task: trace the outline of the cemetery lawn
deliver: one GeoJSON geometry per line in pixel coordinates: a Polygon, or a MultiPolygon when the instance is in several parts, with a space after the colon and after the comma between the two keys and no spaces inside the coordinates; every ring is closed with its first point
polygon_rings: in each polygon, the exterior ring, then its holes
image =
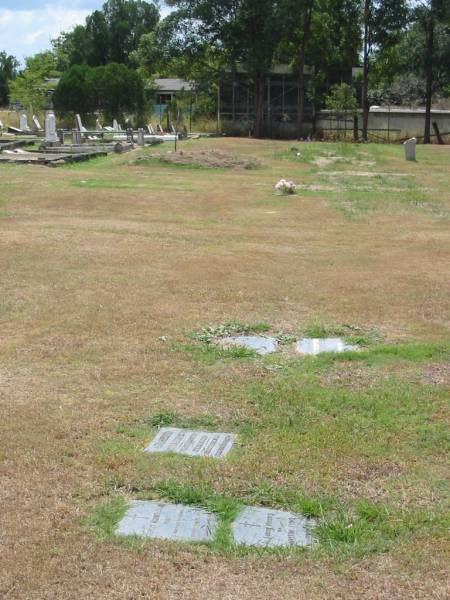
{"type": "Polygon", "coordinates": [[[262,167],[247,170],[158,163],[147,149],[59,168],[18,165],[0,165],[0,330],[1,540],[0,597],[7,599],[196,599],[446,598],[448,593],[450,322],[450,147],[418,147],[418,163],[405,163],[402,146],[321,144],[227,139],[182,141],[181,148],[191,151],[214,149],[259,160],[262,167]],[[218,515],[220,526],[215,540],[207,545],[116,538],[113,531],[129,500],[154,498],[206,507],[218,515]],[[242,505],[266,506],[298,511],[318,519],[316,546],[307,550],[257,551],[232,545],[229,526],[242,505]],[[218,460],[141,452],[161,425],[237,433],[239,442],[228,456],[218,460]],[[204,327],[237,321],[277,335],[284,342],[279,353],[262,357],[240,349],[219,349],[200,333],[204,327]],[[363,346],[361,351],[303,359],[292,351],[292,337],[329,335],[340,335],[363,346]],[[280,177],[292,178],[299,185],[295,196],[276,196],[273,187],[280,177]]]}

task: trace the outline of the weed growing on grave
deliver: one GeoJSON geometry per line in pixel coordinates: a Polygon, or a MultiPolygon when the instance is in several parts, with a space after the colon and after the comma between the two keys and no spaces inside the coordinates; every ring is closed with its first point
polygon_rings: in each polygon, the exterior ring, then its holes
{"type": "Polygon", "coordinates": [[[83,521],[83,523],[89,530],[93,532],[98,539],[103,540],[109,539],[114,536],[114,532],[118,522],[122,518],[126,511],[127,505],[125,499],[121,496],[115,496],[106,501],[94,507],[83,521]]]}
{"type": "Polygon", "coordinates": [[[375,330],[365,330],[360,326],[353,324],[335,324],[327,325],[320,321],[314,320],[307,324],[303,329],[303,337],[314,338],[342,337],[346,343],[361,346],[369,346],[382,341],[382,337],[380,333],[375,330]]]}
{"type": "Polygon", "coordinates": [[[257,358],[259,356],[256,351],[245,347],[237,346],[222,348],[211,343],[206,343],[204,344],[182,344],[179,348],[181,351],[197,362],[207,365],[212,365],[220,361],[239,359],[245,360],[257,358]]]}
{"type": "Polygon", "coordinates": [[[236,335],[260,334],[269,331],[271,327],[270,324],[264,322],[252,323],[244,323],[237,321],[231,321],[224,324],[210,325],[196,332],[189,334],[192,339],[209,344],[220,338],[236,335]]]}

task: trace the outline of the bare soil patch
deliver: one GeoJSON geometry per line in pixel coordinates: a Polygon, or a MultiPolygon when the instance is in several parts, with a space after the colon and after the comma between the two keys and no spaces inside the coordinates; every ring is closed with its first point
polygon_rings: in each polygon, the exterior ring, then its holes
{"type": "MultiPolygon", "coordinates": [[[[261,167],[261,162],[257,158],[249,156],[241,156],[214,149],[208,150],[190,151],[180,150],[176,152],[169,151],[163,154],[152,154],[148,158],[156,159],[163,163],[182,165],[190,165],[199,167],[212,168],[243,169],[249,170],[261,167]]],[[[137,164],[141,163],[147,159],[141,158],[136,160],[137,164]]]]}
{"type": "Polygon", "coordinates": [[[441,385],[450,386],[450,364],[446,363],[429,364],[422,369],[421,379],[422,382],[428,384],[441,385]]]}

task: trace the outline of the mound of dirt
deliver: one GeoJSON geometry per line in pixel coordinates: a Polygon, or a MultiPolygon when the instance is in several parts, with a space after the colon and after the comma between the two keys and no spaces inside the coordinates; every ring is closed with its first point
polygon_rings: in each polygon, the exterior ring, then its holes
{"type": "Polygon", "coordinates": [[[218,150],[190,151],[181,150],[176,152],[168,152],[164,154],[152,154],[147,157],[136,160],[136,163],[142,163],[149,159],[155,160],[156,159],[164,163],[184,165],[190,165],[199,167],[214,168],[245,169],[255,169],[261,166],[260,160],[250,156],[241,156],[229,154],[218,150]]]}

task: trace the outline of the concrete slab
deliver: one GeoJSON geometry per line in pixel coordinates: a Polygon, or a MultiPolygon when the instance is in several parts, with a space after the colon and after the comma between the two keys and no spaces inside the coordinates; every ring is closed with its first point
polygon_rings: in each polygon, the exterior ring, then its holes
{"type": "Polygon", "coordinates": [[[128,536],[135,535],[149,538],[180,541],[209,541],[213,539],[217,521],[216,516],[202,509],[194,507],[155,501],[136,501],[131,502],[126,513],[119,523],[115,531],[116,535],[128,536]]]}
{"type": "Polygon", "coordinates": [[[301,354],[310,355],[317,355],[324,352],[332,352],[337,353],[345,351],[358,350],[358,346],[347,344],[340,338],[305,338],[297,342],[296,347],[296,351],[301,354]]]}
{"type": "Polygon", "coordinates": [[[207,456],[217,458],[224,456],[232,449],[236,435],[227,433],[198,431],[168,427],[164,427],[159,430],[155,437],[145,449],[146,452],[156,453],[157,452],[173,452],[190,456],[207,456]]]}
{"type": "Polygon", "coordinates": [[[243,336],[235,336],[223,338],[220,342],[222,346],[227,347],[231,346],[244,347],[255,351],[262,356],[277,351],[278,347],[278,343],[275,338],[266,336],[243,336]]]}
{"type": "Polygon", "coordinates": [[[234,541],[241,545],[251,545],[263,547],[308,546],[312,544],[313,540],[311,529],[314,524],[313,520],[295,513],[267,508],[253,507],[247,506],[238,516],[232,526],[234,541]]]}

